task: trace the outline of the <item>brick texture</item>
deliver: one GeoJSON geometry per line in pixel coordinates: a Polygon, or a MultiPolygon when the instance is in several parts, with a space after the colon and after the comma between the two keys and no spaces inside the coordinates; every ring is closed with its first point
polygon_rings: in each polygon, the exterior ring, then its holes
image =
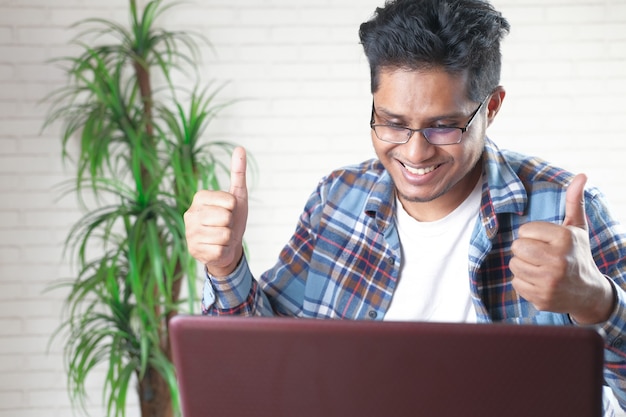
{"type": "MultiPolygon", "coordinates": [[[[173,29],[190,29],[201,33],[211,40],[212,48],[203,48],[202,74],[206,82],[228,83],[218,97],[224,101],[235,100],[207,130],[207,139],[228,140],[245,145],[258,163],[259,171],[252,189],[247,237],[253,271],[258,274],[270,266],[293,229],[304,202],[320,177],[333,168],[372,157],[368,123],[371,101],[367,66],[358,42],[357,28],[383,0],[212,0],[186,3],[162,18],[161,23],[173,29]]],[[[57,184],[71,176],[71,166],[63,166],[57,126],[41,131],[47,107],[44,96],[63,84],[63,74],[47,60],[76,52],[68,42],[76,33],[68,26],[86,17],[114,18],[126,23],[126,1],[44,0],[0,0],[0,417],[72,416],[64,385],[62,346],[59,342],[46,346],[61,317],[62,294],[44,291],[49,285],[72,274],[68,259],[62,257],[62,243],[69,228],[81,215],[73,198],[59,199],[57,184]]],[[[599,186],[608,197],[618,218],[626,221],[626,194],[621,191],[626,172],[624,130],[626,87],[626,0],[493,0],[512,24],[512,32],[503,45],[504,64],[502,84],[507,88],[507,99],[489,134],[500,146],[543,157],[571,171],[588,173],[590,184],[599,186]]],[[[93,381],[91,415],[103,415],[99,381],[93,381]]],[[[129,406],[129,416],[139,415],[135,405],[129,406]]]]}

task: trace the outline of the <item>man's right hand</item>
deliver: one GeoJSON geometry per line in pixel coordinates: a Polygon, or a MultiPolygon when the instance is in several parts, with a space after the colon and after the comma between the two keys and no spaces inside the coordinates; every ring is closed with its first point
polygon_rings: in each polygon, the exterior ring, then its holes
{"type": "Polygon", "coordinates": [[[186,238],[189,252],[196,259],[206,265],[209,274],[218,278],[229,274],[235,269],[243,255],[243,235],[246,227],[248,212],[248,195],[246,181],[246,153],[244,148],[238,146],[233,152],[231,164],[230,188],[228,192],[203,190],[196,193],[191,205],[184,215],[184,219],[186,230],[186,238]]]}

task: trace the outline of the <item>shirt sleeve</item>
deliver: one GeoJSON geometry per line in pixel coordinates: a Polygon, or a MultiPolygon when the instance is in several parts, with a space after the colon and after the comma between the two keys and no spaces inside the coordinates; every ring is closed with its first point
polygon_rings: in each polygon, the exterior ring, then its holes
{"type": "Polygon", "coordinates": [[[605,343],[605,366],[604,373],[605,381],[612,389],[621,407],[626,410],[626,234],[621,225],[617,223],[609,213],[608,207],[603,196],[595,189],[586,203],[586,210],[588,218],[591,249],[598,268],[611,280],[615,293],[616,305],[608,321],[601,326],[601,333],[604,337],[605,343]]]}
{"type": "Polygon", "coordinates": [[[249,268],[245,254],[235,270],[229,275],[223,278],[216,279],[207,273],[204,283],[202,301],[202,311],[204,315],[211,315],[215,316],[219,315],[262,316],[270,316],[274,315],[266,296],[260,289],[249,268]]]}
{"type": "Polygon", "coordinates": [[[605,337],[605,382],[612,388],[621,407],[626,410],[626,345],[625,341],[626,319],[626,295],[623,289],[616,287],[617,299],[616,307],[610,319],[602,327],[602,332],[605,337]]]}

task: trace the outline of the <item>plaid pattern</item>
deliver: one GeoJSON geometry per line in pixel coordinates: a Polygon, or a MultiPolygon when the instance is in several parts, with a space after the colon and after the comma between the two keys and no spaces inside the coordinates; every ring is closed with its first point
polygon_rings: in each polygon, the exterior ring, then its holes
{"type": "MultiPolygon", "coordinates": [[[[294,234],[282,251],[275,266],[261,276],[258,285],[252,277],[245,258],[229,278],[219,283],[206,279],[203,310],[205,314],[274,315],[339,319],[382,319],[389,306],[399,275],[401,259],[400,244],[394,220],[395,201],[392,181],[380,162],[373,160],[335,171],[321,181],[307,202],[294,234]]],[[[470,242],[469,259],[469,281],[479,322],[503,322],[525,324],[572,325],[567,315],[538,311],[527,301],[519,297],[510,284],[511,276],[508,266],[511,256],[511,245],[521,224],[533,221],[546,221],[560,224],[564,217],[566,188],[574,176],[570,173],[554,167],[542,160],[499,149],[487,138],[483,158],[484,178],[480,216],[470,242]]],[[[610,278],[616,290],[618,305],[609,321],[598,329],[606,336],[605,379],[617,394],[622,405],[626,405],[626,291],[626,235],[610,215],[603,197],[597,189],[590,188],[585,191],[586,208],[592,252],[599,270],[610,278]]]]}

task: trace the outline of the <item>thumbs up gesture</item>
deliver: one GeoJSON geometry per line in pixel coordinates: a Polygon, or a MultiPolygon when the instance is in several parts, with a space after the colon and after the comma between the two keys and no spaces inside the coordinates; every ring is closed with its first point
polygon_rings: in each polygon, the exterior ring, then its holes
{"type": "Polygon", "coordinates": [[[248,195],[246,181],[246,154],[244,148],[238,147],[233,152],[231,164],[230,187],[228,192],[203,190],[196,193],[191,205],[184,215],[187,244],[191,255],[206,266],[209,273],[216,278],[226,276],[234,270],[243,254],[243,235],[246,227],[248,212],[248,195]]]}
{"type": "Polygon", "coordinates": [[[584,189],[587,179],[584,174],[579,174],[573,180],[566,193],[565,219],[562,225],[543,222],[533,222],[525,224],[520,227],[517,240],[513,242],[511,250],[513,254],[509,267],[514,276],[512,284],[518,294],[530,302],[539,310],[561,313],[567,313],[579,324],[596,324],[607,320],[613,309],[614,303],[611,285],[598,269],[591,254],[585,211],[584,189]]]}

